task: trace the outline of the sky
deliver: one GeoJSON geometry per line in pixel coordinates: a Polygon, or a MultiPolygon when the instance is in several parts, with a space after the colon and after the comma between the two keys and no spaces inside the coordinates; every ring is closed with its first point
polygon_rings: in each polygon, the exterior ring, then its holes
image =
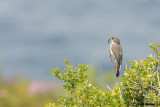
{"type": "Polygon", "coordinates": [[[113,36],[119,37],[123,49],[124,59],[127,63],[131,60],[141,59],[146,58],[149,51],[149,45],[151,40],[156,43],[160,41],[160,16],[159,12],[160,8],[160,0],[66,0],[4,0],[0,0],[0,68],[3,75],[7,76],[18,75],[22,75],[26,76],[31,79],[39,80],[48,78],[49,79],[51,78],[49,71],[57,67],[63,68],[65,64],[64,61],[67,57],[71,63],[75,64],[93,64],[98,66],[103,69],[111,69],[112,65],[108,56],[109,45],[107,42],[108,37],[113,36]]]}

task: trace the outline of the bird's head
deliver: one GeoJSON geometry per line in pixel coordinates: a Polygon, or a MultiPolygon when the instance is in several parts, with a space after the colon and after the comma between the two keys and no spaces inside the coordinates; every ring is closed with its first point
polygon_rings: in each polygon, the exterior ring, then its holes
{"type": "Polygon", "coordinates": [[[119,38],[114,36],[115,37],[110,37],[109,36],[108,41],[109,44],[110,40],[118,44],[120,44],[120,42],[119,38]]]}

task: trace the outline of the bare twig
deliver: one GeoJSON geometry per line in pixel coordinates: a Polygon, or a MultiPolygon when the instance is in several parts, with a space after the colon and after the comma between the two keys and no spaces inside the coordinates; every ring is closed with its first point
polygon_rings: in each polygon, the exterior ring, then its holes
{"type": "Polygon", "coordinates": [[[113,93],[114,91],[107,85],[106,85],[109,90],[113,93]]]}
{"type": "Polygon", "coordinates": [[[139,86],[139,83],[136,82],[132,80],[129,80],[132,82],[139,86]]]}
{"type": "Polygon", "coordinates": [[[124,61],[125,67],[123,71],[125,71],[126,68],[127,70],[127,65],[126,61],[124,61]]]}
{"type": "Polygon", "coordinates": [[[156,90],[157,89],[159,89],[159,87],[150,85],[149,84],[145,84],[148,86],[156,90]]]}
{"type": "Polygon", "coordinates": [[[111,89],[108,85],[106,85],[109,90],[113,93],[115,91],[111,90],[111,89]]]}

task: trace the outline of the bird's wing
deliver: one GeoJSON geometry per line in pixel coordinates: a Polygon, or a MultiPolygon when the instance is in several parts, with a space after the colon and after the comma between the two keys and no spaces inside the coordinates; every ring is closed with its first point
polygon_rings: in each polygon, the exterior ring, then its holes
{"type": "Polygon", "coordinates": [[[121,65],[122,61],[122,56],[123,56],[122,52],[122,48],[120,44],[118,44],[114,43],[113,45],[112,43],[112,48],[111,48],[116,61],[118,63],[121,65]]]}

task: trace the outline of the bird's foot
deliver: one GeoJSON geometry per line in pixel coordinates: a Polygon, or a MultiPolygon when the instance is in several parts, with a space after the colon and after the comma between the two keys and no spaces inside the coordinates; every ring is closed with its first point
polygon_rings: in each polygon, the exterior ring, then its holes
{"type": "Polygon", "coordinates": [[[116,67],[116,64],[113,68],[114,71],[116,67]]]}
{"type": "Polygon", "coordinates": [[[109,58],[110,57],[113,55],[109,54],[109,58]]]}

